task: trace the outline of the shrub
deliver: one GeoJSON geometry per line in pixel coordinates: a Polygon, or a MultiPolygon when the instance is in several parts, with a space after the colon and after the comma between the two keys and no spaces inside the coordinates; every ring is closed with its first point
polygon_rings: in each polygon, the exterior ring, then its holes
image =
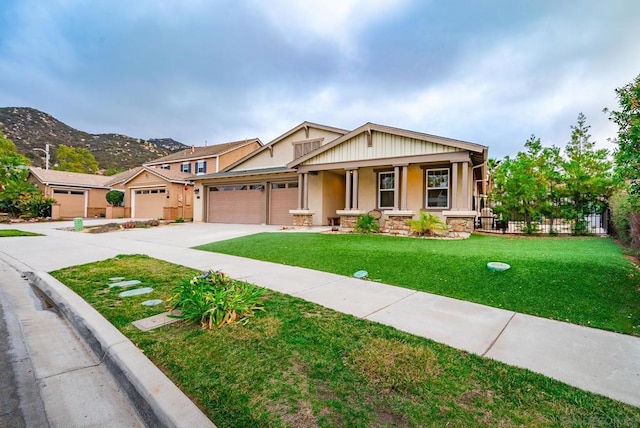
{"type": "Polygon", "coordinates": [[[369,234],[370,233],[376,233],[380,231],[380,226],[378,220],[370,214],[365,214],[360,216],[357,221],[354,230],[359,233],[369,234]]]}
{"type": "Polygon", "coordinates": [[[619,191],[612,195],[609,200],[609,204],[611,213],[611,221],[613,224],[613,232],[618,239],[625,244],[629,244],[631,240],[630,229],[630,217],[632,212],[632,208],[627,195],[626,192],[619,191]]]}
{"type": "Polygon", "coordinates": [[[191,322],[197,322],[205,329],[221,328],[226,324],[245,323],[254,315],[255,311],[264,310],[262,305],[265,289],[246,283],[233,280],[221,272],[210,270],[189,280],[185,280],[173,290],[175,294],[170,298],[171,310],[178,309],[183,313],[175,317],[191,322]]]}
{"type": "Polygon", "coordinates": [[[176,219],[175,222],[176,223],[183,223],[185,222],[184,218],[180,217],[176,219]]]}
{"type": "Polygon", "coordinates": [[[19,197],[18,207],[23,216],[30,217],[50,217],[51,213],[51,205],[56,201],[53,199],[45,196],[41,193],[29,193],[19,197]]]}
{"type": "Polygon", "coordinates": [[[438,216],[422,210],[418,219],[410,219],[406,221],[407,225],[411,228],[412,232],[419,236],[433,236],[448,230],[447,226],[438,216]]]}
{"type": "Polygon", "coordinates": [[[112,206],[117,207],[123,206],[124,200],[124,192],[122,191],[114,190],[110,190],[106,195],[105,197],[107,202],[112,206]]]}
{"type": "Polygon", "coordinates": [[[122,227],[125,229],[129,229],[136,228],[137,224],[135,221],[129,220],[131,221],[129,221],[122,223],[122,227]]]}

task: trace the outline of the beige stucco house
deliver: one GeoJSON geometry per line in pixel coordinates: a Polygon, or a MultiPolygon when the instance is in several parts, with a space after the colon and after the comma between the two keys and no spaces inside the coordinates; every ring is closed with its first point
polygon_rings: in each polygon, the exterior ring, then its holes
{"type": "Polygon", "coordinates": [[[381,216],[383,227],[393,233],[406,233],[406,219],[416,217],[422,209],[440,216],[457,230],[472,230],[476,215],[475,200],[483,191],[488,148],[483,145],[370,123],[351,131],[305,122],[217,173],[190,177],[195,181],[194,221],[280,224],[287,225],[324,225],[339,222],[343,229],[349,230],[360,215],[376,210],[381,216]]]}
{"type": "Polygon", "coordinates": [[[52,218],[68,218],[105,216],[107,204],[105,195],[110,189],[111,177],[96,175],[44,169],[37,167],[30,167],[27,180],[37,186],[45,196],[53,198],[56,202],[52,206],[52,218]]]}

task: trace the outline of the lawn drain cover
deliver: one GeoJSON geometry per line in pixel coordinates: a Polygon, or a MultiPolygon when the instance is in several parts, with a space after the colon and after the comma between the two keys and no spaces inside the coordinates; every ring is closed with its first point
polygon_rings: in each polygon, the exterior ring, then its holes
{"type": "Polygon", "coordinates": [[[142,305],[147,306],[155,306],[163,303],[163,300],[159,299],[151,299],[153,300],[148,300],[141,303],[142,305]]]}
{"type": "Polygon", "coordinates": [[[499,262],[489,262],[488,264],[487,262],[487,267],[489,270],[496,271],[504,271],[510,268],[510,265],[505,263],[499,262]]]}
{"type": "Polygon", "coordinates": [[[356,272],[355,272],[353,276],[356,278],[364,278],[368,276],[368,272],[364,270],[360,270],[356,272]]]}
{"type": "Polygon", "coordinates": [[[127,297],[150,293],[154,289],[150,287],[142,287],[144,288],[140,288],[126,291],[119,293],[120,298],[121,297],[127,297]]]}

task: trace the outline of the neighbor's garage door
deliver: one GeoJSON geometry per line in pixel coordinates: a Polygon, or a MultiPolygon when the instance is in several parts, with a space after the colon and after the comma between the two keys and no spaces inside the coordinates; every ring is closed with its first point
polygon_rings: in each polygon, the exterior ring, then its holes
{"type": "Polygon", "coordinates": [[[85,217],[85,191],[68,190],[60,189],[53,189],[53,197],[60,206],[60,216],[64,218],[79,217],[85,217]]]}
{"type": "Polygon", "coordinates": [[[260,224],[264,222],[263,201],[264,193],[262,185],[258,184],[253,184],[249,185],[215,186],[209,187],[208,210],[208,222],[216,223],[260,224]]]}
{"type": "Polygon", "coordinates": [[[163,218],[163,208],[166,203],[166,188],[154,188],[152,189],[137,189],[133,191],[134,204],[134,211],[131,215],[136,218],[152,218],[154,219],[163,218]]]}
{"type": "Polygon", "coordinates": [[[288,183],[271,183],[270,212],[269,223],[275,225],[293,225],[293,217],[288,211],[297,208],[298,186],[298,182],[290,182],[288,183]]]}

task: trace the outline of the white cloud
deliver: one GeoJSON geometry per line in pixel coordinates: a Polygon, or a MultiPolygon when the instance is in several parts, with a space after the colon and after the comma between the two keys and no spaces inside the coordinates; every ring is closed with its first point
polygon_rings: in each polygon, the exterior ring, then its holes
{"type": "Polygon", "coordinates": [[[330,0],[318,1],[272,0],[268,1],[254,0],[252,5],[264,14],[274,27],[278,29],[291,44],[303,47],[317,39],[335,44],[343,54],[352,57],[356,54],[355,39],[359,32],[381,19],[388,19],[390,15],[401,11],[411,0],[330,0]]]}

